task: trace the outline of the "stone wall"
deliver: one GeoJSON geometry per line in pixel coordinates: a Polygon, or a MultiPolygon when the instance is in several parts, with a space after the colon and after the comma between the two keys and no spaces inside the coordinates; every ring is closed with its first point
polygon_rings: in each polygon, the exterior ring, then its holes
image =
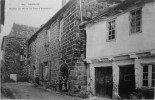
{"type": "MultiPolygon", "coordinates": [[[[30,57],[27,61],[26,64],[28,65],[26,65],[29,72],[28,71],[29,81],[33,81],[34,79],[34,67],[33,69],[34,65],[36,68],[36,53],[37,55],[36,50],[37,49],[36,46],[37,48],[36,43],[38,42],[34,41],[33,41],[31,45],[31,54],[27,55],[30,57]]],[[[28,53],[28,50],[27,51],[28,53]]]]}
{"type": "Polygon", "coordinates": [[[26,39],[33,35],[33,34],[38,28],[33,27],[25,25],[16,24],[14,23],[11,30],[10,34],[8,36],[4,36],[3,39],[2,46],[3,46],[2,48],[4,57],[2,58],[4,63],[3,70],[4,68],[4,73],[5,81],[10,81],[6,79],[9,79],[9,75],[12,74],[17,74],[17,81],[26,81],[27,75],[28,74],[27,71],[28,71],[25,61],[27,49],[26,44],[26,39]]]}
{"type": "Polygon", "coordinates": [[[51,73],[51,81],[55,82],[53,81],[59,78],[58,77],[60,66],[59,59],[60,61],[60,51],[59,47],[60,49],[59,36],[59,21],[56,20],[55,23],[54,21],[50,27],[51,34],[50,37],[50,59],[51,73]]]}
{"type": "MultiPolygon", "coordinates": [[[[83,33],[79,33],[79,26],[78,26],[80,22],[80,18],[79,9],[78,1],[74,1],[66,10],[63,15],[64,24],[63,25],[63,31],[62,38],[60,42],[60,56],[61,54],[60,63],[61,65],[66,64],[68,65],[69,73],[69,81],[70,91],[73,93],[75,93],[79,91],[80,89],[85,87],[86,85],[86,72],[84,63],[82,58],[80,57],[85,53],[80,51],[84,50],[83,51],[85,50],[83,44],[84,38],[81,37],[85,35],[83,33]]],[[[63,67],[62,65],[61,67],[63,67]]]]}
{"type": "MultiPolygon", "coordinates": [[[[81,22],[80,11],[79,0],[70,0],[70,5],[66,7],[63,11],[59,13],[58,17],[52,22],[49,25],[50,36],[49,47],[45,47],[45,41],[46,27],[40,32],[38,34],[34,41],[36,41],[36,53],[32,54],[32,55],[36,55],[36,61],[35,65],[37,69],[37,73],[39,74],[39,68],[40,64],[45,62],[47,61],[50,63],[48,64],[49,68],[50,72],[49,71],[50,77],[49,76],[51,83],[54,83],[61,75],[62,70],[60,69],[67,68],[69,84],[69,89],[71,93],[76,93],[80,92],[81,89],[86,90],[87,78],[86,67],[85,62],[83,62],[84,57],[85,59],[86,39],[86,34],[84,29],[79,29],[79,25],[81,22]],[[63,31],[61,35],[60,34],[60,21],[63,20],[63,31]]],[[[87,19],[85,15],[87,10],[91,11],[94,17],[94,15],[99,12],[96,12],[91,10],[96,10],[98,6],[97,5],[101,6],[105,6],[102,8],[106,8],[108,4],[104,2],[104,5],[101,5],[99,1],[93,0],[82,0],[82,4],[83,20],[87,19]]]]}
{"type": "MultiPolygon", "coordinates": [[[[49,47],[46,47],[45,49],[45,34],[46,30],[45,29],[43,30],[38,34],[36,42],[37,42],[36,45],[37,46],[36,49],[36,70],[37,72],[35,73],[40,75],[39,67],[43,65],[40,64],[43,64],[45,62],[49,62],[49,47]]],[[[43,76],[40,76],[40,80],[42,77],[43,76]]]]}
{"type": "Polygon", "coordinates": [[[4,68],[5,74],[5,81],[9,81],[9,78],[10,74],[17,74],[17,78],[18,80],[16,81],[24,81],[27,76],[27,71],[24,65],[25,65],[23,60],[22,62],[20,59],[21,54],[22,55],[24,55],[26,46],[23,39],[13,38],[7,38],[4,40],[5,44],[5,52],[4,59],[5,57],[4,63],[5,61],[4,65],[5,64],[4,68]]]}

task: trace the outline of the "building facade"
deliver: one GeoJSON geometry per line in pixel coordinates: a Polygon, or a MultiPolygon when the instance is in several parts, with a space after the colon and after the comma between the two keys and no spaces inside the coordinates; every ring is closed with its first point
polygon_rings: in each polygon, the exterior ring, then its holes
{"type": "Polygon", "coordinates": [[[129,98],[130,93],[136,90],[147,90],[152,92],[144,93],[145,98],[154,98],[155,74],[154,76],[155,70],[155,43],[154,39],[155,35],[155,31],[154,26],[155,22],[154,18],[155,16],[154,7],[154,1],[152,0],[145,1],[145,0],[129,0],[119,5],[108,9],[99,16],[86,23],[87,42],[86,45],[86,61],[89,67],[87,77],[87,82],[88,90],[92,92],[92,94],[99,96],[105,97],[116,98],[129,98]]]}
{"type": "Polygon", "coordinates": [[[13,24],[12,30],[11,31],[9,35],[3,37],[2,46],[1,45],[2,55],[2,74],[3,80],[8,82],[13,81],[26,81],[27,77],[27,68],[25,66],[26,50],[26,45],[25,43],[27,38],[31,36],[36,30],[36,28],[27,26],[25,25],[13,24]]]}
{"type": "Polygon", "coordinates": [[[27,65],[29,69],[29,76],[32,80],[33,82],[38,74],[41,84],[48,85],[48,83],[53,84],[59,84],[59,90],[69,91],[71,93],[78,93],[82,90],[86,90],[87,80],[87,75],[86,70],[87,68],[85,62],[82,60],[85,58],[86,38],[86,34],[84,29],[79,29],[79,24],[84,21],[88,20],[93,17],[100,13],[96,11],[97,7],[99,8],[97,9],[104,9],[114,4],[108,4],[107,2],[103,2],[101,3],[97,1],[99,0],[70,0],[67,4],[62,7],[57,13],[34,34],[27,42],[28,49],[28,53],[27,65]]]}

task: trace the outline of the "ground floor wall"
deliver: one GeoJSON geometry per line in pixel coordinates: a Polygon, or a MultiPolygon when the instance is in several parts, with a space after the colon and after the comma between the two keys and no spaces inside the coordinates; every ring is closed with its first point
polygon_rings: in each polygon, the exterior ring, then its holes
{"type": "Polygon", "coordinates": [[[41,57],[37,57],[36,61],[34,63],[34,61],[29,59],[28,70],[30,78],[32,82],[35,82],[35,78],[38,74],[40,82],[40,84],[41,84],[48,88],[48,87],[52,87],[56,88],[57,91],[64,91],[68,92],[72,94],[80,94],[81,91],[86,91],[87,81],[87,73],[86,68],[87,70],[86,63],[82,60],[84,59],[72,59],[71,62],[67,63],[65,61],[60,63],[60,58],[58,57],[50,57],[49,55],[47,56],[41,57]],[[35,70],[35,74],[34,72],[35,70]]]}
{"type": "Polygon", "coordinates": [[[37,68],[40,68],[36,71],[38,71],[39,79],[41,80],[42,84],[45,84],[50,83],[52,85],[57,85],[56,90],[59,91],[64,91],[68,92],[72,94],[79,94],[81,90],[82,91],[86,90],[87,78],[86,67],[85,62],[82,61],[84,60],[79,60],[75,62],[70,62],[73,64],[71,65],[70,65],[66,63],[65,62],[61,64],[59,63],[59,59],[56,58],[51,60],[46,60],[39,63],[37,68]],[[47,67],[46,66],[45,62],[46,64],[47,62],[47,67]],[[47,70],[45,69],[47,68],[47,70]]]}
{"type": "Polygon", "coordinates": [[[28,81],[28,78],[27,69],[24,62],[14,62],[16,63],[12,62],[6,62],[8,61],[4,62],[4,63],[1,70],[2,72],[2,77],[3,81],[8,82],[24,82],[28,81]]]}
{"type": "MultiPolygon", "coordinates": [[[[154,55],[150,55],[150,53],[143,53],[139,54],[135,54],[123,56],[115,56],[108,58],[104,58],[89,60],[87,60],[87,63],[89,63],[89,67],[87,71],[88,74],[87,79],[87,90],[91,92],[94,95],[104,96],[109,96],[112,98],[120,98],[124,96],[123,93],[128,91],[127,95],[128,93],[129,94],[132,92],[137,89],[144,89],[142,88],[149,89],[153,89],[155,83],[154,82],[154,77],[155,59],[154,55]],[[100,88],[104,88],[99,90],[98,91],[97,85],[98,87],[101,83],[103,87],[100,88]],[[108,93],[110,91],[106,91],[106,89],[109,90],[111,90],[111,95],[108,95],[108,93]],[[112,89],[108,89],[108,86],[112,87],[112,89]],[[107,73],[103,72],[105,71],[109,73],[107,73]],[[124,89],[125,91],[122,90],[124,89]],[[110,73],[111,71],[111,75],[110,73]]],[[[129,97],[129,95],[128,95],[128,99],[129,97]]],[[[154,90],[153,93],[154,95],[154,90]]]]}

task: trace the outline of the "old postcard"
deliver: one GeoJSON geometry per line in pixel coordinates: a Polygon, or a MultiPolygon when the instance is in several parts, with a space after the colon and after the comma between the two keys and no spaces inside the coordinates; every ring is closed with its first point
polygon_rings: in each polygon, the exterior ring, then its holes
{"type": "Polygon", "coordinates": [[[0,0],[0,49],[1,89],[1,99],[40,99],[63,100],[101,100],[124,99],[154,99],[155,79],[155,27],[154,29],[155,21],[155,5],[154,0],[0,0]]]}

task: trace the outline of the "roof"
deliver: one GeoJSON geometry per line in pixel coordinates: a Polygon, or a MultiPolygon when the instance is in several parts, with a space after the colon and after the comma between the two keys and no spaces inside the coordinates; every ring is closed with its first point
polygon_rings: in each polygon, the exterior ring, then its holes
{"type": "Polygon", "coordinates": [[[26,39],[24,38],[11,36],[4,36],[2,40],[1,49],[2,51],[3,49],[4,40],[7,39],[13,38],[18,39],[26,39]]]}
{"type": "Polygon", "coordinates": [[[11,30],[10,34],[6,36],[16,37],[20,38],[18,37],[23,38],[28,38],[34,34],[38,29],[38,28],[26,25],[23,25],[14,23],[11,30]]]}
{"type": "Polygon", "coordinates": [[[155,0],[126,0],[120,4],[113,7],[108,8],[102,12],[102,13],[91,20],[86,22],[81,23],[80,27],[81,26],[84,26],[90,23],[98,22],[99,19],[106,19],[108,17],[113,16],[120,13],[124,12],[131,7],[138,5],[139,6],[144,4],[148,2],[152,2],[155,0]]]}
{"type": "Polygon", "coordinates": [[[11,31],[9,35],[3,37],[2,43],[1,46],[1,50],[3,50],[3,46],[4,40],[9,38],[24,39],[25,40],[31,36],[36,32],[37,29],[38,31],[38,28],[30,26],[25,25],[17,24],[14,23],[12,27],[11,31]]]}
{"type": "Polygon", "coordinates": [[[74,0],[70,0],[67,4],[60,9],[57,13],[44,24],[38,31],[27,40],[28,43],[34,39],[35,39],[38,34],[44,29],[49,27],[51,23],[55,21],[55,19],[59,17],[62,13],[64,11],[65,11],[74,0]]]}

